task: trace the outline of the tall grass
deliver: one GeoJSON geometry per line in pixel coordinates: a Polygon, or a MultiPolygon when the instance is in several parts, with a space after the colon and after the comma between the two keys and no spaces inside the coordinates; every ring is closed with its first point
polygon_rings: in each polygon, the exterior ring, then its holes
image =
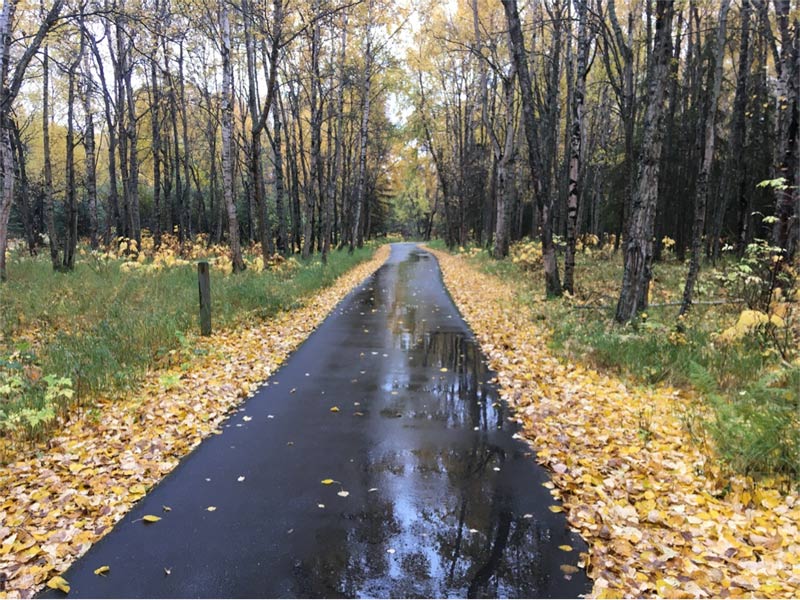
{"type": "MultiPolygon", "coordinates": [[[[171,351],[188,344],[187,340],[198,328],[198,289],[196,267],[192,264],[156,270],[124,270],[121,260],[96,260],[90,256],[78,263],[73,273],[54,272],[45,258],[14,260],[9,269],[9,280],[0,286],[0,438],[3,434],[3,418],[9,436],[10,416],[26,409],[37,411],[31,419],[48,407],[47,394],[55,389],[45,378],[69,378],[73,404],[99,394],[112,393],[135,387],[143,372],[164,360],[171,351]]],[[[236,275],[226,275],[211,269],[212,311],[213,327],[217,330],[267,318],[281,310],[294,308],[314,292],[333,283],[337,277],[373,255],[375,247],[369,246],[353,252],[332,252],[326,265],[317,257],[301,262],[297,268],[258,272],[252,269],[236,275]]],[[[24,427],[37,434],[43,427],[28,427],[24,427]]]]}

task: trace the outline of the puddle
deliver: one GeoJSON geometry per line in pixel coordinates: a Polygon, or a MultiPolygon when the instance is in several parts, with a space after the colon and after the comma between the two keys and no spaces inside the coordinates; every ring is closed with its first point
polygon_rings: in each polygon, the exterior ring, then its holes
{"type": "Polygon", "coordinates": [[[363,403],[371,409],[365,429],[370,442],[360,471],[365,484],[380,489],[367,508],[327,531],[326,540],[314,556],[297,564],[295,580],[304,584],[296,591],[301,596],[383,597],[572,597],[589,591],[584,573],[569,575],[561,571],[561,564],[575,564],[583,543],[566,529],[564,519],[547,510],[555,502],[542,484],[547,476],[534,462],[530,448],[511,438],[517,429],[501,401],[477,343],[460,318],[440,282],[438,268],[427,252],[395,250],[390,264],[377,273],[369,287],[358,295],[356,312],[377,309],[381,316],[367,325],[389,355],[367,356],[360,383],[374,391],[363,403]],[[566,543],[577,550],[569,554],[557,548],[566,543]]]}

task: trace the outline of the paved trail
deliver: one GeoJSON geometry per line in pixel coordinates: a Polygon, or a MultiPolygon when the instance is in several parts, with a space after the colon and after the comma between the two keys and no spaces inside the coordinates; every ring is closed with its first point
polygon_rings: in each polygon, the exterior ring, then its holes
{"type": "Polygon", "coordinates": [[[444,289],[435,259],[412,244],[395,244],[388,262],[350,295],[260,391],[223,424],[222,433],[205,441],[64,575],[72,586],[71,597],[574,597],[591,589],[583,572],[566,575],[560,566],[574,563],[586,545],[567,529],[564,517],[547,509],[555,503],[543,486],[548,474],[536,464],[528,447],[511,437],[518,430],[498,398],[480,350],[444,289]],[[162,516],[159,522],[147,525],[140,519],[147,514],[162,516]],[[106,578],[92,574],[101,564],[111,567],[106,578]],[[565,544],[575,548],[570,553],[557,548],[565,544]],[[342,483],[321,485],[327,477],[342,483]]]}

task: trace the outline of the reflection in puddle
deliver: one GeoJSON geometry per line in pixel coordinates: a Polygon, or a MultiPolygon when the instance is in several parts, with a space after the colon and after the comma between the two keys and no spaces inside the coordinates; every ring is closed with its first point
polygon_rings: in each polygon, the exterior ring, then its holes
{"type": "Polygon", "coordinates": [[[370,391],[363,396],[365,449],[361,473],[364,489],[377,489],[361,507],[317,531],[318,551],[295,564],[294,579],[298,596],[369,597],[494,597],[575,596],[587,591],[584,574],[564,577],[558,566],[576,560],[556,548],[564,543],[581,548],[580,539],[567,531],[563,519],[546,511],[553,500],[541,485],[547,478],[533,462],[530,449],[514,440],[515,424],[508,422],[505,404],[500,402],[479,348],[441,285],[436,263],[418,250],[404,252],[402,245],[357,298],[353,311],[366,314],[358,344],[383,348],[379,352],[363,353],[359,389],[370,391]]]}

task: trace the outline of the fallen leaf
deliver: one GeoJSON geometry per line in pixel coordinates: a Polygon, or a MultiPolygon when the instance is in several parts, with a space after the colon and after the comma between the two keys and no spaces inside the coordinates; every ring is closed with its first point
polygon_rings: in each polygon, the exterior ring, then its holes
{"type": "Polygon", "coordinates": [[[338,496],[345,497],[349,496],[349,492],[345,491],[346,490],[342,490],[337,493],[338,496]]]}
{"type": "Polygon", "coordinates": [[[213,512],[217,510],[217,507],[215,506],[208,506],[206,510],[209,512],[213,512]]]}
{"type": "Polygon", "coordinates": [[[573,574],[578,573],[580,569],[577,567],[572,565],[566,564],[562,564],[561,566],[560,564],[560,569],[563,573],[568,574],[573,574]]]}
{"type": "Polygon", "coordinates": [[[110,571],[110,567],[106,565],[104,565],[94,570],[94,574],[100,576],[104,576],[110,571]]]}
{"type": "Polygon", "coordinates": [[[548,507],[551,512],[556,513],[560,513],[564,510],[562,506],[554,505],[552,505],[548,507]]]}
{"type": "Polygon", "coordinates": [[[341,410],[337,407],[339,406],[334,406],[330,408],[330,412],[338,412],[341,410]]]}
{"type": "Polygon", "coordinates": [[[70,593],[70,585],[65,579],[60,576],[53,576],[47,583],[47,587],[54,590],[59,590],[66,594],[70,593]]]}
{"type": "Polygon", "coordinates": [[[335,481],[335,480],[328,478],[329,479],[325,479],[321,480],[321,484],[326,485],[330,485],[336,482],[335,481]]]}
{"type": "Polygon", "coordinates": [[[558,546],[559,549],[566,552],[570,552],[574,549],[569,545],[563,544],[565,545],[562,545],[558,546]]]}
{"type": "Polygon", "coordinates": [[[161,517],[153,515],[146,515],[141,519],[146,523],[153,523],[157,522],[161,520],[161,517]]]}

